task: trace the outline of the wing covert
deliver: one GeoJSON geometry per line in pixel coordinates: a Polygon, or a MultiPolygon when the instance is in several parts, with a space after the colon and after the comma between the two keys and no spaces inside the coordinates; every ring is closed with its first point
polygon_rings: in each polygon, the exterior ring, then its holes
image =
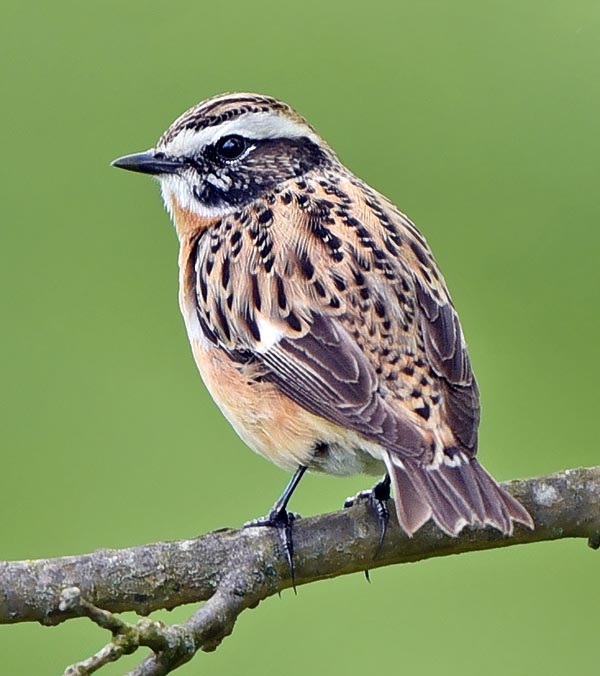
{"type": "Polygon", "coordinates": [[[314,318],[310,330],[304,336],[292,339],[284,338],[258,357],[269,368],[265,378],[276,385],[287,396],[311,412],[341,426],[352,429],[390,450],[405,456],[417,457],[425,453],[425,441],[417,429],[396,410],[391,407],[379,394],[377,374],[363,353],[341,325],[334,318],[319,316],[314,318]]]}
{"type": "Polygon", "coordinates": [[[351,178],[334,186],[304,180],[296,193],[291,185],[276,196],[277,209],[260,202],[218,221],[197,240],[189,287],[194,287],[199,322],[207,339],[236,358],[240,355],[264,365],[264,378],[276,385],[285,395],[314,414],[355,431],[401,455],[431,458],[431,434],[444,427],[442,445],[453,445],[451,431],[459,444],[475,453],[479,415],[478,394],[459,320],[429,249],[412,223],[385,199],[351,178]]]}
{"type": "Polygon", "coordinates": [[[480,416],[479,393],[458,316],[444,287],[436,296],[430,287],[418,276],[415,281],[416,294],[419,310],[419,321],[426,353],[433,369],[440,378],[443,384],[446,421],[459,442],[469,451],[476,453],[479,420],[480,416]]]}

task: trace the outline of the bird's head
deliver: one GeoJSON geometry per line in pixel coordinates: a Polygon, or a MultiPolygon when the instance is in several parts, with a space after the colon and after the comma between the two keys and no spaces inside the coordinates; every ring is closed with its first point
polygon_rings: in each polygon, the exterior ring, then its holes
{"type": "Polygon", "coordinates": [[[154,148],[144,152],[122,157],[112,162],[115,167],[154,175],[159,179],[165,203],[171,214],[179,208],[204,217],[214,217],[234,211],[256,199],[279,184],[335,160],[335,155],[307,122],[285,103],[263,95],[234,93],[222,95],[203,101],[180,116],[163,134],[154,148]]]}

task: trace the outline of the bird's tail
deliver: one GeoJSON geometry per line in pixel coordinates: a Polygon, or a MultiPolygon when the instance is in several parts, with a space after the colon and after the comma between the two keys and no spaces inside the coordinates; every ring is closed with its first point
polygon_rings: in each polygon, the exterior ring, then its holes
{"type": "Polygon", "coordinates": [[[386,463],[394,489],[395,504],[399,523],[410,537],[430,518],[447,534],[455,536],[467,525],[490,525],[507,535],[512,535],[514,521],[533,529],[535,524],[527,510],[492,478],[476,459],[471,459],[459,452],[449,464],[442,463],[438,466],[426,466],[415,460],[401,460],[389,454],[386,463]]]}

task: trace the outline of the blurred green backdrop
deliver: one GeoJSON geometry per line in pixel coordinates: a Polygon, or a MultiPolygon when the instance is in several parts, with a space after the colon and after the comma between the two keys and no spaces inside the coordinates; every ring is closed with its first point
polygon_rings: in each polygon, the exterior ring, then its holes
{"type": "MultiPolygon", "coordinates": [[[[600,265],[599,204],[600,6],[596,0],[478,0],[382,2],[201,2],[177,1],[21,2],[4,0],[0,21],[2,162],[1,292],[2,296],[2,385],[1,558],[35,558],[186,537],[263,514],[284,485],[286,475],[246,449],[217,411],[196,374],[176,302],[176,239],[152,181],[109,168],[113,157],[149,147],[176,115],[200,99],[228,90],[255,90],[284,98],[307,116],[351,168],[408,212],[429,239],[460,310],[483,395],[481,458],[499,480],[598,462],[597,419],[600,265]]],[[[515,548],[374,571],[371,586],[358,575],[300,589],[269,600],[241,618],[235,632],[214,655],[200,655],[178,673],[224,675],[408,673],[457,675],[560,674],[597,670],[598,557],[578,541],[515,548]]],[[[108,637],[86,620],[51,629],[30,625],[0,627],[1,673],[51,675],[99,648],[108,637]]],[[[305,515],[339,508],[344,497],[369,484],[370,479],[312,477],[299,490],[292,507],[305,515]]],[[[101,673],[117,675],[140,659],[134,657],[101,673]]],[[[187,607],[161,617],[173,622],[190,614],[187,607]]]]}

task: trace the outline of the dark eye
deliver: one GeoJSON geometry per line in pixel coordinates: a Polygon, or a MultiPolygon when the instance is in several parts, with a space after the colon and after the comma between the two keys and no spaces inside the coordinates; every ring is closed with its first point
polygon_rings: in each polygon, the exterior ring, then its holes
{"type": "Polygon", "coordinates": [[[222,138],[217,141],[215,147],[217,154],[223,159],[231,161],[237,159],[243,154],[247,147],[246,140],[242,137],[238,135],[230,135],[222,138]]]}

